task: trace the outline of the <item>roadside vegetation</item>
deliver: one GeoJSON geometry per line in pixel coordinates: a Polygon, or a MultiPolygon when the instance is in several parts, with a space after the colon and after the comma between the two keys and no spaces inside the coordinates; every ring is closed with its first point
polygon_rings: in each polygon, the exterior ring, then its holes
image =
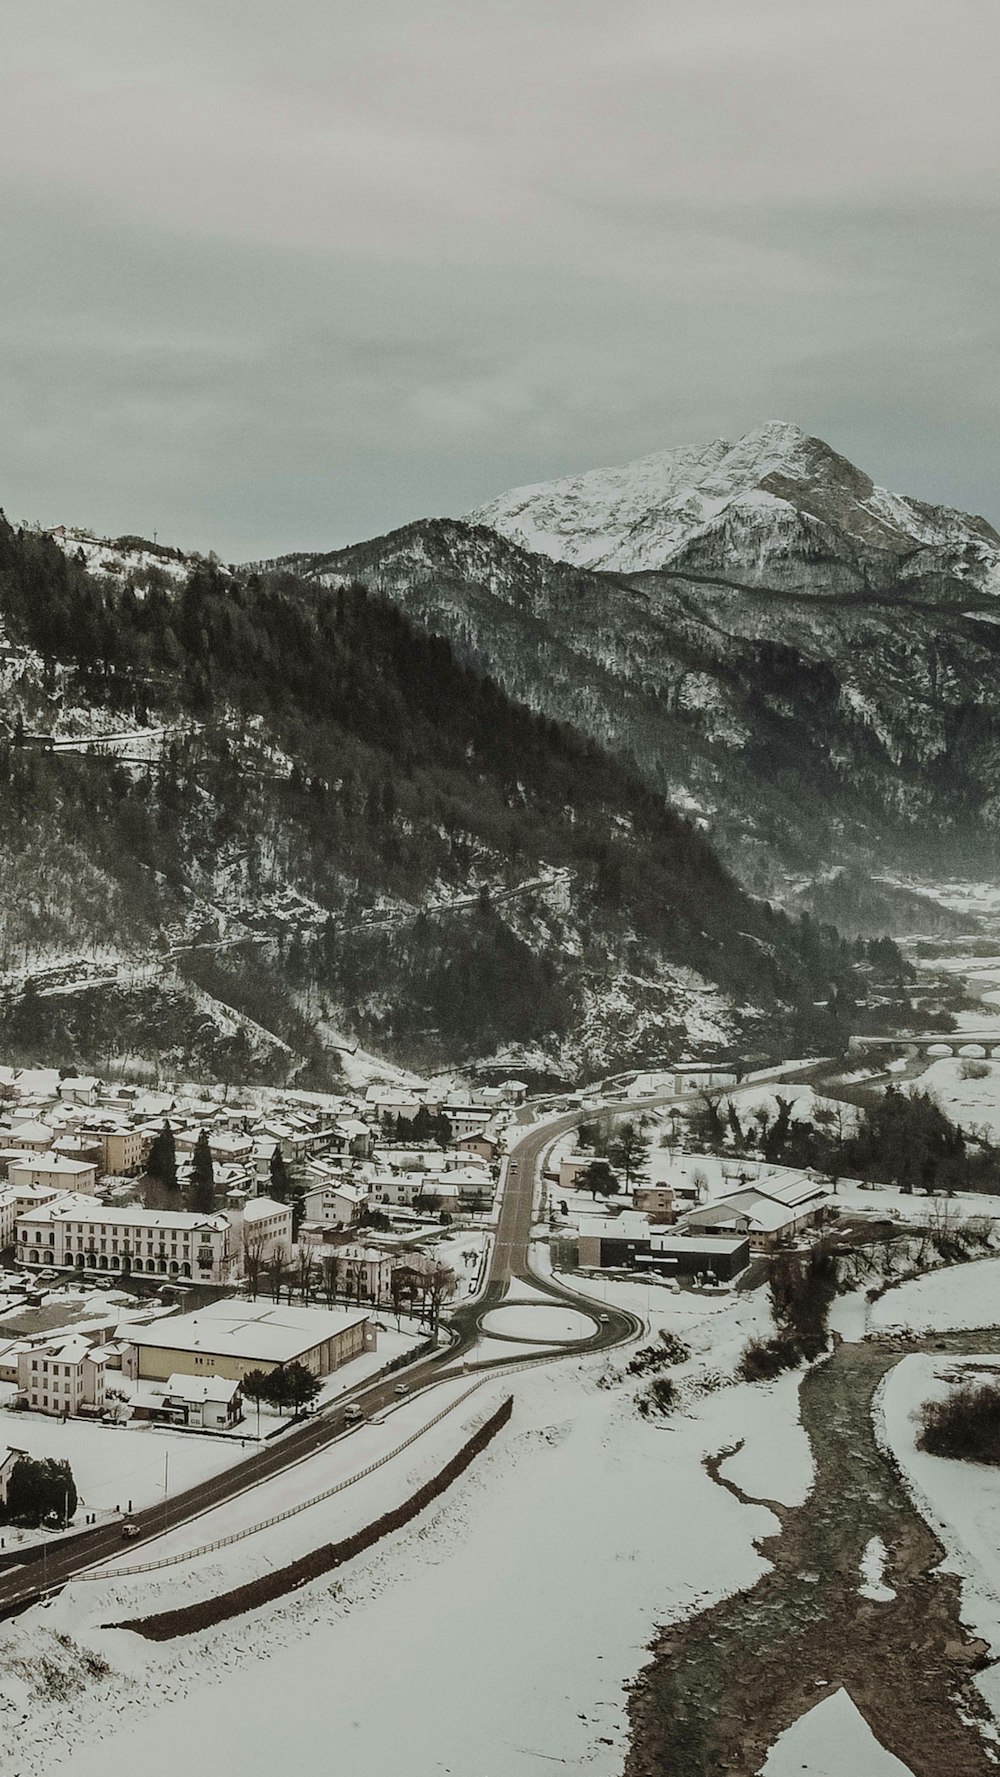
{"type": "Polygon", "coordinates": [[[943,1400],[926,1402],[921,1411],[917,1447],[929,1454],[985,1464],[1000,1465],[1000,1383],[984,1382],[960,1386],[943,1400]]]}
{"type": "Polygon", "coordinates": [[[824,1107],[809,1120],[794,1115],[794,1101],[776,1093],[777,1112],[770,1118],[765,1110],[743,1123],[737,1102],[714,1095],[704,1097],[693,1120],[692,1138],[712,1150],[759,1156],[769,1163],[822,1172],[835,1182],[842,1178],[896,1186],[903,1192],[1000,1192],[1000,1150],[982,1130],[971,1135],[952,1121],[928,1092],[904,1092],[891,1085],[876,1095],[865,1095],[850,1126],[837,1106],[824,1107]]]}

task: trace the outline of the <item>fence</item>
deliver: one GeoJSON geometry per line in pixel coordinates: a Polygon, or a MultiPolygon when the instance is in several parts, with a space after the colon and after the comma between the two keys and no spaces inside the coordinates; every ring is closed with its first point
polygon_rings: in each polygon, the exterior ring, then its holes
{"type": "Polygon", "coordinates": [[[317,1579],[376,1545],[381,1539],[404,1527],[448,1488],[509,1420],[513,1406],[513,1397],[507,1396],[498,1409],[487,1419],[442,1470],[404,1502],[340,1542],[325,1545],[274,1572],[207,1600],[150,1616],[108,1626],[133,1630],[152,1640],[162,1641],[211,1628],[226,1620],[272,1602],[317,1579]]]}
{"type": "Polygon", "coordinates": [[[110,1569],[88,1570],[72,1576],[75,1581],[104,1581],[122,1579],[183,1563],[231,1545],[273,1527],[338,1494],[388,1464],[480,1389],[489,1378],[484,1378],[476,1382],[398,1445],[363,1469],[317,1494],[257,1523],[200,1546],[145,1563],[110,1569]]]}

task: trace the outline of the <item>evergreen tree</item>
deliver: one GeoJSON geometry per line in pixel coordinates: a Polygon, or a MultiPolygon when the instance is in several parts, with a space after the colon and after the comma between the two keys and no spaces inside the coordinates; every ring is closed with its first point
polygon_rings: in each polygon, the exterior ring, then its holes
{"type": "Polygon", "coordinates": [[[290,1181],[285,1160],[280,1148],[276,1143],[271,1156],[269,1164],[269,1194],[276,1201],[283,1203],[288,1202],[290,1193],[290,1181]]]}
{"type": "Polygon", "coordinates": [[[176,1165],[176,1155],[174,1135],[169,1121],[165,1120],[160,1130],[154,1138],[149,1151],[146,1166],[149,1176],[169,1190],[176,1190],[178,1185],[176,1165]]]}
{"type": "Polygon", "coordinates": [[[190,1207],[193,1212],[206,1215],[213,1213],[215,1206],[215,1191],[214,1168],[207,1131],[203,1129],[198,1137],[192,1158],[190,1186],[190,1207]]]}
{"type": "Polygon", "coordinates": [[[35,1459],[22,1453],[15,1464],[8,1482],[5,1517],[9,1521],[35,1527],[48,1517],[56,1518],[63,1525],[69,1524],[76,1512],[78,1500],[74,1479],[68,1461],[49,1458],[35,1459]]]}

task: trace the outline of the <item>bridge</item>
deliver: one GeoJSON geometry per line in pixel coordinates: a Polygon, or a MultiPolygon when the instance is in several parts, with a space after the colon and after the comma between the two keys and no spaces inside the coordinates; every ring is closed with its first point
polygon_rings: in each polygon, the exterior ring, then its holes
{"type": "Polygon", "coordinates": [[[933,1057],[1000,1058],[1000,1025],[996,1028],[965,1032],[901,1033],[894,1036],[854,1035],[848,1041],[848,1053],[856,1054],[879,1048],[924,1053],[933,1057]]]}

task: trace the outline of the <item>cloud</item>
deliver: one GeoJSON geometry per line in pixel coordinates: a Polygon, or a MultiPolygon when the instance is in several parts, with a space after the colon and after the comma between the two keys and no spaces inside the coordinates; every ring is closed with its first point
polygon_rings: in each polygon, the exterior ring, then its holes
{"type": "Polygon", "coordinates": [[[906,477],[908,490],[998,510],[983,462],[996,459],[998,442],[987,377],[998,281],[996,214],[1000,145],[993,121],[994,7],[967,0],[943,10],[922,0],[844,1],[746,0],[547,0],[282,0],[102,0],[38,0],[10,15],[0,87],[0,496],[9,511],[118,529],[150,528],[231,556],[347,540],[427,511],[462,511],[507,484],[744,428],[779,413],[821,432],[884,480],[906,477]]]}

